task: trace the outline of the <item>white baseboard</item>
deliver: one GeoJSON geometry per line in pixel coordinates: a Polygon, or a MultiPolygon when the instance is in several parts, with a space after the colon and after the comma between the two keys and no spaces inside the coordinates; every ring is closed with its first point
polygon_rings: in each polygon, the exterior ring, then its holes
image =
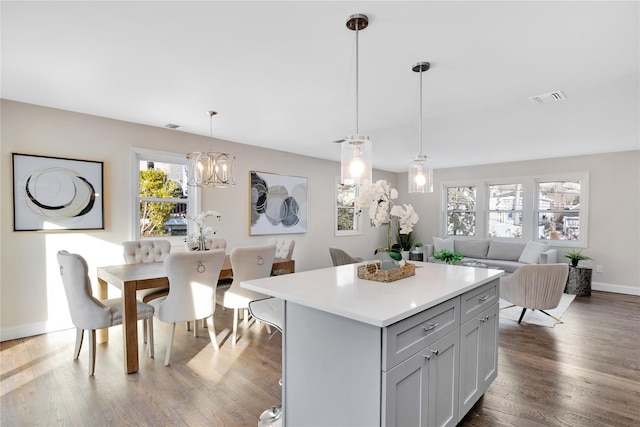
{"type": "Polygon", "coordinates": [[[608,292],[639,296],[640,296],[640,287],[635,287],[620,285],[596,282],[592,282],[592,290],[608,292]]]}
{"type": "Polygon", "coordinates": [[[56,322],[57,323],[49,322],[37,322],[35,323],[27,324],[14,327],[2,328],[0,330],[0,342],[16,339],[39,335],[46,333],[74,328],[73,324],[56,322]]]}

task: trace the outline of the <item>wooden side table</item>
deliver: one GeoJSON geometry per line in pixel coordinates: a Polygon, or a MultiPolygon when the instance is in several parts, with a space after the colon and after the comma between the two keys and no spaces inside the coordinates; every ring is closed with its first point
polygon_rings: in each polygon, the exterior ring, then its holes
{"type": "Polygon", "coordinates": [[[568,294],[573,294],[577,296],[591,296],[592,268],[579,266],[575,267],[569,265],[569,272],[566,286],[564,292],[568,294]]]}

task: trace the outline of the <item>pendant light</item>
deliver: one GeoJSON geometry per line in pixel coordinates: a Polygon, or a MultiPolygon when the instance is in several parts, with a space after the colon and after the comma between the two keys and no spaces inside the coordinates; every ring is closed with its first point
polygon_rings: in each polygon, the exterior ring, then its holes
{"type": "Polygon", "coordinates": [[[428,193],[433,192],[433,172],[430,158],[422,153],[422,138],[423,116],[422,112],[423,108],[422,95],[422,76],[423,72],[429,70],[430,66],[430,62],[420,62],[412,66],[412,71],[419,73],[420,89],[420,113],[419,136],[419,154],[413,160],[409,168],[408,179],[408,193],[428,193]]]}
{"type": "MultiPolygon", "coordinates": [[[[188,185],[205,188],[217,188],[232,187],[236,185],[233,176],[233,169],[235,156],[225,153],[211,152],[191,152],[187,154],[188,168],[188,185]]],[[[212,130],[212,117],[218,113],[214,111],[207,111],[210,118],[210,135],[213,139],[212,130]]]]}
{"type": "Polygon", "coordinates": [[[356,37],[356,128],[355,134],[347,136],[342,144],[341,155],[341,183],[344,185],[364,185],[372,182],[372,152],[371,143],[368,136],[359,133],[359,102],[359,41],[358,37],[359,31],[365,29],[368,25],[368,16],[361,14],[355,14],[350,16],[346,23],[347,29],[355,31],[356,37]]]}

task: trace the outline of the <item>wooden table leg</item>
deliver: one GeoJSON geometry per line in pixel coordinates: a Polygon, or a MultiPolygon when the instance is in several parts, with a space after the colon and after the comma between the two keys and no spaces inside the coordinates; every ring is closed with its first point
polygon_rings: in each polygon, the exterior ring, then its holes
{"type": "MultiPolygon", "coordinates": [[[[98,299],[103,300],[108,298],[108,284],[102,279],[98,278],[98,299]]],[[[109,339],[108,328],[107,328],[97,330],[97,339],[96,341],[98,344],[108,342],[109,339]]]]}
{"type": "Polygon", "coordinates": [[[125,282],[122,290],[123,298],[123,343],[125,371],[128,374],[137,372],[139,370],[138,353],[137,318],[136,281],[125,282]]]}

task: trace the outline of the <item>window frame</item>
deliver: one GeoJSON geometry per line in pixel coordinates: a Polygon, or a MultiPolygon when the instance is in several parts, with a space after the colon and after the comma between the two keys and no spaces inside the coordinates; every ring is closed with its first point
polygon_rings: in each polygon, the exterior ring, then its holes
{"type": "Polygon", "coordinates": [[[490,239],[509,241],[515,241],[522,240],[526,234],[525,218],[527,217],[525,209],[527,205],[526,196],[527,192],[525,183],[519,180],[509,179],[503,179],[501,180],[485,182],[486,192],[486,231],[485,235],[490,239]],[[522,197],[521,203],[522,209],[503,210],[491,209],[491,202],[490,204],[491,194],[490,187],[495,186],[507,186],[510,185],[521,185],[522,197]],[[515,214],[520,213],[522,217],[522,227],[521,225],[522,232],[520,237],[515,236],[511,237],[503,236],[489,236],[490,228],[491,214],[495,212],[502,213],[510,213],[515,214]]]}
{"type": "MultiPolygon", "coordinates": [[[[140,235],[140,216],[139,205],[140,207],[139,164],[142,161],[150,161],[162,163],[167,163],[187,165],[187,160],[185,154],[141,148],[131,147],[131,154],[131,227],[130,234],[132,240],[145,240],[162,239],[169,240],[174,246],[184,242],[185,236],[144,237],[140,235]]],[[[189,187],[189,195],[187,201],[187,216],[194,216],[201,211],[201,189],[197,187],[189,187]]],[[[191,225],[188,220],[187,225],[187,234],[191,233],[191,225]]],[[[161,202],[167,202],[167,199],[162,199],[161,202]]]]}
{"type": "MultiPolygon", "coordinates": [[[[355,205],[354,208],[353,221],[354,225],[354,229],[350,230],[338,230],[338,210],[342,208],[338,205],[338,189],[341,185],[340,181],[340,177],[336,177],[335,182],[335,187],[334,200],[335,204],[334,209],[334,228],[335,236],[339,237],[342,236],[347,236],[362,235],[361,215],[355,211],[355,205]]],[[[354,198],[358,196],[358,185],[353,185],[355,193],[354,198]]]]}
{"type": "Polygon", "coordinates": [[[458,239],[486,239],[516,242],[534,241],[548,244],[553,247],[584,248],[588,247],[589,199],[589,172],[569,172],[565,173],[524,176],[516,176],[492,178],[483,178],[440,182],[441,195],[440,220],[439,229],[442,237],[454,237],[458,239]],[[538,239],[538,183],[552,181],[580,181],[580,211],[579,240],[562,240],[538,239]],[[489,185],[501,185],[506,183],[519,183],[523,184],[522,224],[522,237],[489,237],[489,185]],[[447,234],[447,206],[448,188],[455,187],[473,187],[476,186],[476,232],[474,236],[451,236],[447,234]]]}

